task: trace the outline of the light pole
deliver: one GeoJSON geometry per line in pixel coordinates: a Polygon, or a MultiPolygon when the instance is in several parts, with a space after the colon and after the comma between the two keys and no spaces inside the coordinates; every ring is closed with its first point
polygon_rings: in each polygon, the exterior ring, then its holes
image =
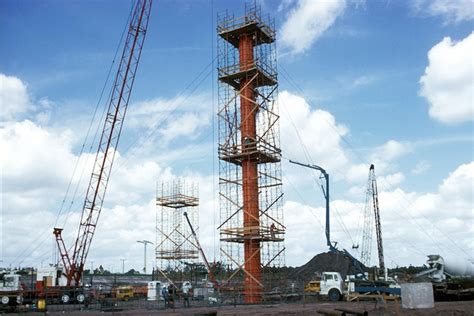
{"type": "Polygon", "coordinates": [[[90,261],[91,266],[90,275],[90,283],[92,287],[93,281],[93,273],[94,275],[93,265],[94,261],[90,261]]]}
{"type": "Polygon", "coordinates": [[[140,240],[142,241],[138,241],[136,242],[144,244],[144,267],[143,269],[145,275],[146,273],[146,252],[147,244],[153,244],[152,242],[145,240],[140,240]]]}
{"type": "Polygon", "coordinates": [[[120,259],[122,262],[122,274],[124,274],[124,262],[127,260],[125,259],[120,259]]]}

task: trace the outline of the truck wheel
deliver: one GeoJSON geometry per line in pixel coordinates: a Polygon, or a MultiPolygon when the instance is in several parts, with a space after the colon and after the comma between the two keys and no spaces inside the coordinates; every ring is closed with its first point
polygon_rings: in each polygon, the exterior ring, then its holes
{"type": "Polygon", "coordinates": [[[336,289],[331,289],[328,294],[330,300],[334,302],[340,300],[341,296],[340,292],[336,289]]]}
{"type": "Polygon", "coordinates": [[[76,298],[76,299],[78,303],[83,303],[85,300],[85,295],[81,293],[82,294],[78,294],[76,298]]]}
{"type": "Polygon", "coordinates": [[[69,303],[70,299],[69,295],[68,294],[64,294],[63,296],[62,294],[61,300],[63,304],[65,304],[69,303]]]}
{"type": "Polygon", "coordinates": [[[7,296],[3,296],[1,299],[1,303],[5,305],[7,305],[9,302],[9,297],[7,296]]]}

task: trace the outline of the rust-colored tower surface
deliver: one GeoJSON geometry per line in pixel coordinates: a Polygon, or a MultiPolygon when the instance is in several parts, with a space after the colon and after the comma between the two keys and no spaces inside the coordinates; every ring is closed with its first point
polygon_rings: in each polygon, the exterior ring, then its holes
{"type": "Polygon", "coordinates": [[[283,259],[285,226],[283,224],[282,207],[281,170],[280,166],[281,154],[279,147],[279,129],[276,99],[277,93],[277,80],[275,50],[275,33],[273,23],[269,18],[266,22],[261,18],[260,9],[255,5],[246,7],[244,16],[235,17],[226,13],[218,17],[218,32],[219,124],[220,193],[221,221],[220,228],[221,252],[223,261],[228,263],[231,274],[227,281],[234,289],[242,286],[245,303],[259,303],[266,288],[271,286],[263,275],[265,268],[282,265],[283,259]]]}

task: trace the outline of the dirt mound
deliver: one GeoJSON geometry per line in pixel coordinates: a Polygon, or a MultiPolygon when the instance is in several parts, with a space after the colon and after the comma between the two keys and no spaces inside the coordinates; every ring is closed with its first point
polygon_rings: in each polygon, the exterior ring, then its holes
{"type": "Polygon", "coordinates": [[[322,253],[317,255],[301,267],[296,268],[290,273],[289,277],[290,279],[307,281],[319,276],[324,272],[339,272],[344,279],[348,274],[356,274],[360,272],[354,265],[351,260],[348,256],[341,252],[328,252],[326,253],[322,253]]]}

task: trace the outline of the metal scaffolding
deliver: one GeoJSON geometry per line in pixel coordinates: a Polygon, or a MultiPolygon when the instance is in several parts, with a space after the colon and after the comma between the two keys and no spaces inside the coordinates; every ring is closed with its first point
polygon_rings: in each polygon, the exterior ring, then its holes
{"type": "Polygon", "coordinates": [[[193,263],[199,258],[198,249],[195,245],[191,231],[184,216],[184,212],[187,212],[190,222],[198,233],[199,216],[198,212],[199,200],[199,192],[198,185],[194,183],[187,183],[183,180],[173,180],[172,182],[164,183],[157,186],[156,203],[157,207],[156,218],[156,256],[158,267],[161,273],[182,271],[185,265],[193,263]]]}
{"type": "Polygon", "coordinates": [[[219,140],[218,151],[220,162],[219,173],[220,217],[220,248],[222,260],[228,267],[230,274],[225,282],[235,288],[242,286],[245,302],[256,303],[262,301],[262,293],[270,287],[268,279],[272,275],[264,273],[271,268],[284,265],[284,233],[281,170],[281,155],[279,135],[279,118],[276,100],[278,93],[274,20],[269,17],[264,21],[261,16],[260,7],[255,4],[246,6],[244,16],[237,17],[227,12],[218,15],[218,100],[219,104],[218,119],[219,140]]]}

